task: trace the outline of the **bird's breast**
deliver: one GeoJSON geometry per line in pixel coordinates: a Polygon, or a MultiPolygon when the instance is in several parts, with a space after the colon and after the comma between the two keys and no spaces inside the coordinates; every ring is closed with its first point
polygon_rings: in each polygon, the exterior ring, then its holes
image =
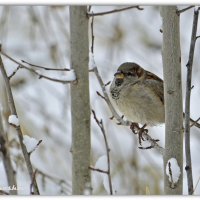
{"type": "Polygon", "coordinates": [[[128,119],[134,122],[140,123],[143,124],[154,125],[162,123],[164,123],[164,105],[151,89],[143,85],[137,84],[134,85],[130,87],[125,87],[120,90],[111,92],[112,97],[116,105],[121,113],[128,119]]]}

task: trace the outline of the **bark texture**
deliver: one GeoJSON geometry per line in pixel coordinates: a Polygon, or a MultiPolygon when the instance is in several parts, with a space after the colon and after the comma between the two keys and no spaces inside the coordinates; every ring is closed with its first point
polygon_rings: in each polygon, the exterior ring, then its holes
{"type": "Polygon", "coordinates": [[[90,162],[90,151],[91,147],[90,136],[90,110],[89,87],[89,76],[88,72],[89,54],[88,28],[87,6],[70,6],[70,21],[71,49],[71,68],[75,70],[77,80],[77,84],[71,84],[71,109],[72,131],[72,153],[73,157],[72,168],[72,193],[75,195],[79,195],[84,194],[85,190],[90,190],[90,172],[89,168],[90,162]]]}
{"type": "MultiPolygon", "coordinates": [[[[179,17],[176,11],[176,6],[162,6],[161,9],[161,14],[163,22],[163,59],[164,85],[165,112],[165,142],[164,165],[164,190],[166,195],[178,195],[182,194],[183,174],[183,168],[182,170],[183,162],[183,118],[182,97],[181,74],[181,61],[180,40],[179,21],[179,17]],[[173,184],[169,180],[169,178],[166,174],[166,167],[167,161],[171,158],[175,158],[177,161],[180,168],[181,173],[179,179],[177,183],[173,184]]],[[[173,176],[173,170],[172,173],[173,176]]]]}

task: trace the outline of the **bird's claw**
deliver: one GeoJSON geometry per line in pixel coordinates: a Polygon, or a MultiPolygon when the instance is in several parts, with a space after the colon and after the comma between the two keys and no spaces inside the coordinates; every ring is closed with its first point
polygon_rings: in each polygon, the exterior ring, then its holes
{"type": "Polygon", "coordinates": [[[134,121],[130,126],[130,128],[134,134],[138,134],[138,136],[139,144],[142,145],[142,141],[145,141],[144,137],[143,136],[143,135],[148,133],[148,129],[145,129],[146,125],[147,124],[144,125],[140,128],[138,123],[134,123],[134,121]]]}

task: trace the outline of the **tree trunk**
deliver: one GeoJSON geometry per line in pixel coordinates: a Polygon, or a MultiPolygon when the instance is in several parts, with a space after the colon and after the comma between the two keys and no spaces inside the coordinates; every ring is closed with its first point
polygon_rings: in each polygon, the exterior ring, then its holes
{"type": "MultiPolygon", "coordinates": [[[[163,20],[163,56],[162,54],[163,60],[164,84],[165,113],[165,143],[164,166],[164,190],[166,195],[173,194],[182,194],[183,172],[183,121],[182,98],[181,75],[181,61],[180,40],[179,21],[179,17],[176,11],[176,6],[162,6],[161,9],[161,13],[163,20]],[[170,158],[175,158],[180,168],[180,175],[178,181],[173,183],[166,174],[166,169],[170,168],[167,163],[170,158]]],[[[172,177],[175,173],[171,168],[172,177]]]]}
{"type": "Polygon", "coordinates": [[[77,84],[71,84],[71,109],[72,131],[72,153],[73,157],[72,168],[72,194],[77,195],[84,194],[84,191],[90,187],[90,173],[89,169],[90,161],[90,151],[91,147],[90,136],[90,110],[89,87],[89,76],[88,72],[89,54],[88,28],[88,19],[86,14],[87,12],[87,6],[70,6],[70,23],[71,45],[71,68],[75,70],[77,80],[77,84]]]}

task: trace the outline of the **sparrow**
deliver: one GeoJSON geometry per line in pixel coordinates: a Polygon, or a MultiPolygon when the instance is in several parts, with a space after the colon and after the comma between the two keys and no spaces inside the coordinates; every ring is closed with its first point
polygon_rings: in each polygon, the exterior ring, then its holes
{"type": "MultiPolygon", "coordinates": [[[[163,80],[154,74],[144,69],[136,63],[128,62],[124,62],[126,63],[121,64],[118,69],[116,73],[114,74],[114,78],[111,84],[110,89],[110,94],[112,101],[121,113],[129,120],[135,123],[151,126],[155,126],[160,124],[165,123],[164,95],[164,91],[163,80]]],[[[191,119],[192,123],[200,129],[200,124],[196,123],[191,119]]]]}

